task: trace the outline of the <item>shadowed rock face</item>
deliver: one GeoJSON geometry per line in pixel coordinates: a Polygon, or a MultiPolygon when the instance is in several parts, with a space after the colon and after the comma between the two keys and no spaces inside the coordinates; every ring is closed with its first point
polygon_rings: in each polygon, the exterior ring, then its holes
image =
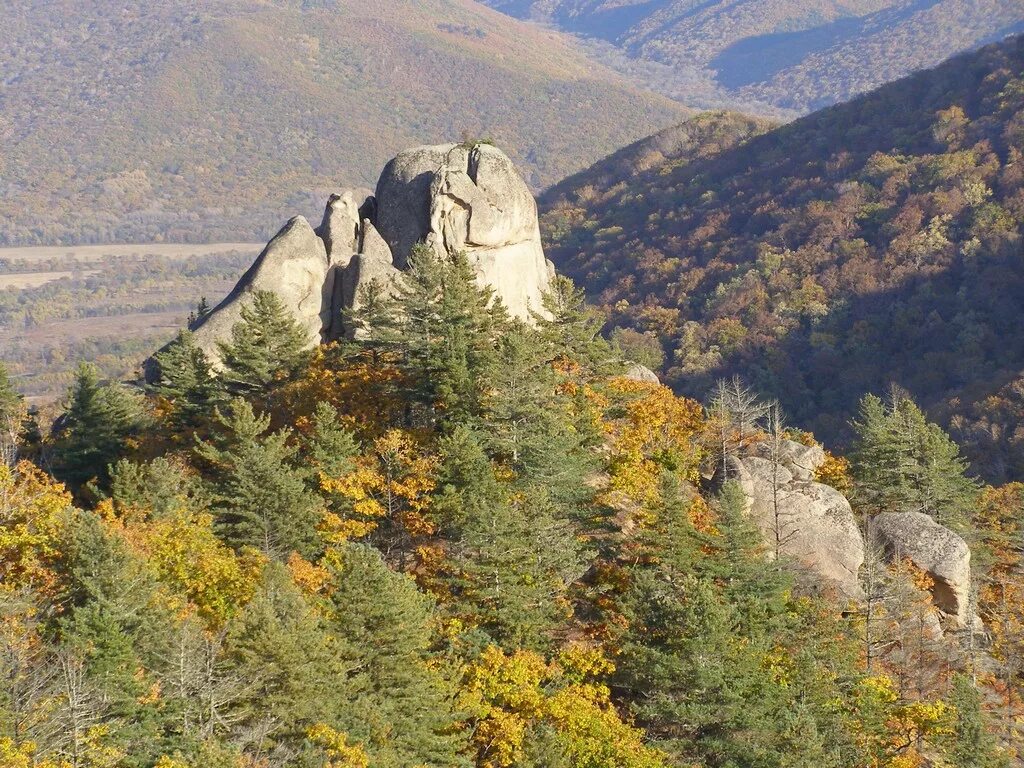
{"type": "MultiPolygon", "coordinates": [[[[491,145],[446,145],[408,149],[387,164],[378,183],[376,196],[361,198],[349,191],[329,196],[321,224],[315,231],[302,216],[295,217],[275,236],[231,292],[194,330],[197,342],[217,368],[221,362],[217,342],[230,340],[231,329],[241,318],[241,307],[255,290],[275,291],[309,335],[309,346],[354,332],[343,324],[343,311],[357,307],[361,289],[375,279],[387,290],[399,280],[414,246],[421,241],[442,259],[464,251],[474,267],[480,286],[490,285],[512,315],[531,322],[533,312],[543,312],[542,297],[555,273],[542,251],[535,200],[508,157],[491,145]]],[[[157,374],[152,359],[146,363],[147,379],[157,374]]]]}
{"type": "Polygon", "coordinates": [[[820,446],[805,446],[794,441],[784,441],[779,452],[778,465],[763,456],[729,457],[726,463],[729,478],[739,483],[747,499],[747,512],[761,531],[772,554],[778,536],[780,553],[803,565],[811,579],[822,591],[837,590],[847,598],[859,599],[864,596],[858,580],[859,570],[864,560],[864,543],[849,503],[842,494],[829,486],[813,481],[813,473],[826,458],[820,446]]]}
{"type": "Polygon", "coordinates": [[[310,346],[320,342],[331,324],[333,283],[324,244],[303,216],[295,216],[277,233],[228,296],[219,304],[193,329],[195,341],[217,369],[221,359],[217,341],[229,341],[232,327],[241,319],[241,308],[256,290],[270,290],[277,294],[292,311],[299,324],[307,331],[310,346]]]}
{"type": "Polygon", "coordinates": [[[950,621],[955,628],[964,627],[976,621],[972,611],[970,596],[971,582],[969,546],[959,535],[939,524],[926,514],[916,512],[884,513],[872,518],[871,534],[885,549],[891,559],[906,557],[933,579],[932,602],[950,621]]]}

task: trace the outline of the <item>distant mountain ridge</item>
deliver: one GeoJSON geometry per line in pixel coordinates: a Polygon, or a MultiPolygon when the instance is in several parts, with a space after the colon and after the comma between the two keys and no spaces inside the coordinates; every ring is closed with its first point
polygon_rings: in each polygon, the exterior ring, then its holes
{"type": "Polygon", "coordinates": [[[1001,480],[1024,472],[1024,182],[1024,37],[1016,37],[780,127],[732,113],[708,113],[632,146],[547,191],[540,201],[548,256],[605,308],[610,326],[630,326],[658,337],[665,350],[667,379],[681,392],[700,395],[718,378],[738,372],[764,393],[780,398],[791,417],[834,445],[845,441],[858,399],[866,392],[884,393],[891,383],[906,388],[968,446],[977,471],[1001,480]]]}
{"type": "Polygon", "coordinates": [[[687,110],[588,60],[566,36],[518,22],[468,0],[289,1],[235,0],[198,4],[178,0],[149,4],[114,4],[101,0],[16,0],[5,5],[0,62],[0,244],[16,244],[263,239],[286,208],[318,217],[323,196],[341,186],[371,186],[382,163],[401,147],[458,137],[492,138],[510,152],[534,189],[542,188],[620,146],[682,118],[687,110]]]}
{"type": "Polygon", "coordinates": [[[517,17],[541,21],[572,33],[608,42],[630,58],[639,75],[674,95],[687,94],[687,103],[706,106],[727,103],[759,111],[802,112],[832,104],[922,68],[934,66],[948,56],[1024,31],[1024,8],[1018,0],[790,0],[604,0],[483,0],[486,4],[517,17]],[[643,65],[667,67],[668,71],[647,71],[643,65]]]}

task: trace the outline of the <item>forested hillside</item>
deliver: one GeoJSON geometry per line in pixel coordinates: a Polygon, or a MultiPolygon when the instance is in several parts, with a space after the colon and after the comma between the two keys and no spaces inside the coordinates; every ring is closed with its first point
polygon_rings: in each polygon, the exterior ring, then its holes
{"type": "MultiPolygon", "coordinates": [[[[0,372],[0,761],[15,768],[477,768],[862,767],[895,768],[1007,766],[1019,747],[1021,618],[1021,486],[981,489],[966,477],[954,445],[906,399],[864,401],[854,462],[826,455],[738,384],[723,384],[709,409],[627,369],[568,280],[556,279],[535,325],[513,320],[478,287],[466,258],[441,259],[420,248],[391,300],[370,287],[349,320],[368,334],[304,351],[305,334],[273,292],[255,292],[220,350],[223,366],[216,375],[187,330],[156,357],[157,375],[145,394],[99,380],[93,366],[81,366],[54,431],[44,437],[0,372]],[[765,540],[747,509],[747,491],[728,469],[766,462],[781,477],[782,453],[819,456],[799,487],[838,500],[840,489],[857,499],[860,524],[881,512],[940,518],[945,536],[973,549],[975,595],[961,622],[939,608],[939,579],[907,558],[868,550],[854,599],[830,589],[786,553],[787,533],[765,540]]],[[[846,515],[859,539],[848,503],[829,512],[846,515]]]]}
{"type": "Polygon", "coordinates": [[[610,326],[633,327],[656,338],[664,351],[667,380],[681,393],[698,396],[719,376],[740,372],[760,391],[779,398],[795,421],[836,446],[850,438],[849,418],[863,393],[885,391],[892,382],[906,388],[966,446],[976,471],[992,479],[1020,478],[1024,472],[1024,333],[1020,332],[1024,291],[1021,234],[1024,210],[1024,39],[1016,38],[879,89],[863,97],[775,129],[735,115],[710,113],[631,148],[551,189],[543,198],[543,227],[552,259],[602,304],[610,326]]]}
{"type": "Polygon", "coordinates": [[[594,47],[595,54],[691,105],[716,106],[730,103],[736,108],[802,113],[841,101],[919,69],[936,65],[947,57],[1024,30],[1024,8],[1015,0],[817,0],[808,3],[791,0],[653,0],[483,0],[486,4],[518,17],[536,20],[608,44],[594,47]]]}
{"type": "Polygon", "coordinates": [[[263,240],[277,228],[282,209],[318,217],[324,197],[342,187],[370,186],[394,147],[438,142],[463,135],[499,140],[519,162],[535,189],[550,184],[618,147],[680,119],[682,106],[643,90],[586,57],[561,35],[525,25],[467,0],[402,0],[307,2],[247,0],[198,4],[184,1],[118,4],[100,0],[18,0],[4,4],[0,53],[0,244],[36,245],[156,241],[199,242],[263,240]]]}

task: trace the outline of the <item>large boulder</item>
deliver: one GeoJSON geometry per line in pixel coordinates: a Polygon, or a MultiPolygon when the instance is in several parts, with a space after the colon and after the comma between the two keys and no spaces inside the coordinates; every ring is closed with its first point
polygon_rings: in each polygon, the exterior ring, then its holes
{"type": "Polygon", "coordinates": [[[269,290],[276,294],[307,333],[309,346],[319,343],[331,326],[333,283],[324,244],[304,217],[296,216],[287,222],[268,244],[228,296],[207,315],[194,330],[195,340],[217,369],[221,359],[217,342],[230,339],[231,329],[241,318],[241,307],[251,301],[251,295],[258,290],[269,290]]]}
{"type": "Polygon", "coordinates": [[[801,564],[811,586],[822,592],[839,592],[844,598],[859,599],[864,596],[857,577],[864,560],[864,543],[848,500],[832,487],[813,481],[812,473],[820,464],[813,449],[792,441],[785,441],[778,452],[778,461],[756,455],[728,458],[720,474],[738,482],[746,498],[746,511],[763,534],[769,553],[773,555],[777,546],[781,554],[801,564]]]}
{"type": "Polygon", "coordinates": [[[881,513],[873,518],[870,525],[871,537],[883,546],[889,559],[907,558],[932,579],[932,602],[954,628],[962,628],[975,623],[971,601],[970,549],[962,537],[936,522],[927,514],[916,512],[881,513]]]}
{"type": "Polygon", "coordinates": [[[499,150],[486,144],[466,145],[450,144],[415,148],[401,153],[386,166],[377,185],[375,226],[389,247],[395,268],[406,269],[413,247],[421,241],[441,256],[464,252],[474,267],[480,286],[490,285],[512,315],[530,321],[532,312],[543,312],[543,295],[550,282],[549,265],[542,250],[535,199],[509,158],[499,150]]]}

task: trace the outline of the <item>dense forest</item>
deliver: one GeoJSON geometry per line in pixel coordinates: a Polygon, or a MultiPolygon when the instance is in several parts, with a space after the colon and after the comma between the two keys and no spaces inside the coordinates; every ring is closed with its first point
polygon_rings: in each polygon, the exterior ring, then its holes
{"type": "Polygon", "coordinates": [[[619,327],[655,366],[663,360],[668,382],[683,395],[700,396],[719,377],[740,373],[758,390],[779,398],[796,421],[836,447],[851,439],[849,420],[861,395],[897,384],[905,388],[964,445],[976,472],[999,482],[1024,473],[1024,339],[1018,327],[1024,293],[1021,230],[1024,212],[1024,38],[1017,37],[886,86],[853,101],[776,128],[733,114],[707,114],[635,145],[554,187],[543,197],[543,226],[551,258],[601,305],[611,328],[619,327]]]}
{"type": "MultiPolygon", "coordinates": [[[[558,277],[533,325],[514,320],[478,286],[466,258],[439,259],[419,249],[392,299],[371,283],[349,320],[360,337],[303,351],[305,336],[273,293],[257,292],[220,350],[224,366],[215,373],[187,330],[156,357],[158,371],[144,393],[101,380],[91,365],[80,367],[52,431],[34,421],[0,369],[0,764],[20,768],[402,767],[555,768],[769,767],[985,768],[1010,765],[1019,744],[1024,607],[1022,486],[983,488],[967,478],[954,444],[904,395],[864,399],[852,460],[829,456],[815,477],[851,495],[863,523],[879,509],[930,509],[971,542],[981,626],[937,629],[926,575],[900,559],[865,569],[862,603],[803,589],[797,565],[770,548],[744,512],[743,494],[724,468],[727,458],[782,439],[777,407],[759,401],[739,382],[726,383],[704,405],[627,371],[624,346],[608,343],[572,282],[558,277]]],[[[810,443],[808,435],[787,431],[785,440],[810,443]]]]}

